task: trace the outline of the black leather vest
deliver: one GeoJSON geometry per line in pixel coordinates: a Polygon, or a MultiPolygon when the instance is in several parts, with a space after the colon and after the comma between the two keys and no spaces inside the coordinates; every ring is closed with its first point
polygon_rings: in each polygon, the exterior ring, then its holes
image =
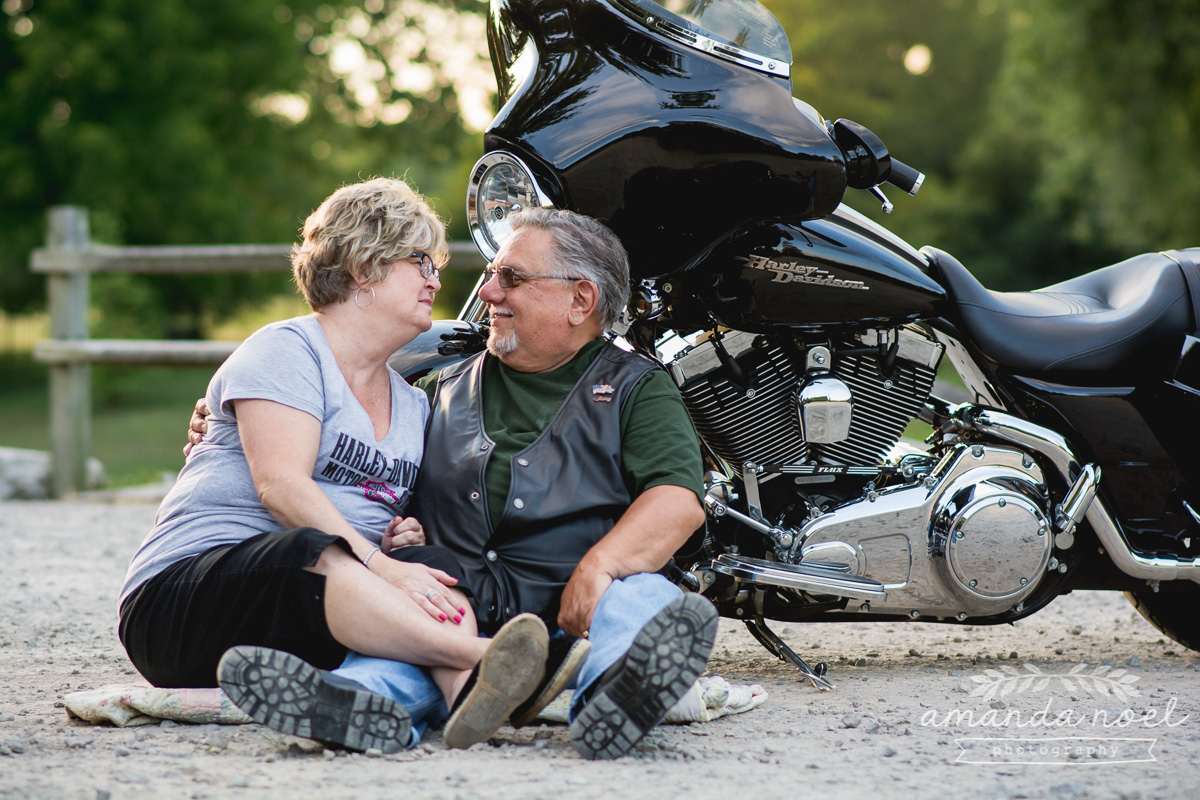
{"type": "Polygon", "coordinates": [[[512,457],[512,480],[499,526],[492,528],[484,478],[485,468],[495,446],[484,430],[482,383],[486,353],[444,369],[439,376],[427,433],[425,455],[414,493],[413,515],[422,522],[429,543],[450,548],[464,567],[482,632],[492,632],[514,615],[525,612],[539,614],[554,628],[561,592],[582,556],[611,529],[632,501],[622,472],[620,416],[636,383],[658,365],[645,358],[608,344],[600,351],[544,431],[531,445],[512,457]]]}

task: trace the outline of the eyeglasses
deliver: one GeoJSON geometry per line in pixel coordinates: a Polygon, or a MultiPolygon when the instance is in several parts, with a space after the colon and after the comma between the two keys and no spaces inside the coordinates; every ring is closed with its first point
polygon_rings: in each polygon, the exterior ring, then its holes
{"type": "Polygon", "coordinates": [[[435,266],[432,258],[429,254],[420,251],[416,251],[407,258],[416,259],[416,263],[423,277],[435,279],[440,281],[441,269],[435,266]]]}
{"type": "Polygon", "coordinates": [[[571,281],[587,280],[582,278],[557,276],[516,270],[512,267],[503,265],[499,266],[490,265],[484,270],[488,281],[493,276],[497,276],[500,289],[512,289],[526,280],[541,279],[549,279],[571,281]]]}

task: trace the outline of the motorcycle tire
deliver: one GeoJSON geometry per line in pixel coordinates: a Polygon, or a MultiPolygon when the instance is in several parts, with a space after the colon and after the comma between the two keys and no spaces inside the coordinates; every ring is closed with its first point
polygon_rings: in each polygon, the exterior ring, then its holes
{"type": "Polygon", "coordinates": [[[1143,617],[1160,632],[1176,642],[1194,651],[1200,651],[1200,616],[1195,612],[1200,605],[1200,585],[1192,581],[1174,581],[1161,584],[1158,593],[1148,588],[1124,593],[1129,600],[1143,617]]]}

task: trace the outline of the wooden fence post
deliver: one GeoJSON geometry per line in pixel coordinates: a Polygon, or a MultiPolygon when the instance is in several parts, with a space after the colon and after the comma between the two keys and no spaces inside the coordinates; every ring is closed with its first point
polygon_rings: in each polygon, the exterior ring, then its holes
{"type": "MultiPolygon", "coordinates": [[[[90,239],[88,209],[77,206],[56,206],[48,209],[46,243],[47,254],[60,260],[61,268],[47,274],[48,301],[51,319],[51,338],[58,340],[86,340],[89,334],[89,277],[87,257],[90,239]]],[[[86,488],[87,463],[91,448],[91,368],[87,361],[52,364],[50,368],[51,437],[52,441],[51,494],[57,498],[86,488]]]]}

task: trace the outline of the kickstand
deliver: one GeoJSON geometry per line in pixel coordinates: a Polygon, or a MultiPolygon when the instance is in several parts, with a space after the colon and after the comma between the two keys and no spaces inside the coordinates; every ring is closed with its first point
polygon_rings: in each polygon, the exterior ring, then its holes
{"type": "Polygon", "coordinates": [[[827,668],[824,663],[818,663],[814,670],[771,630],[767,626],[762,616],[757,616],[753,619],[744,621],[751,634],[770,652],[782,661],[790,662],[797,667],[801,677],[812,683],[813,687],[819,690],[829,690],[834,688],[833,684],[823,677],[827,668]]]}

